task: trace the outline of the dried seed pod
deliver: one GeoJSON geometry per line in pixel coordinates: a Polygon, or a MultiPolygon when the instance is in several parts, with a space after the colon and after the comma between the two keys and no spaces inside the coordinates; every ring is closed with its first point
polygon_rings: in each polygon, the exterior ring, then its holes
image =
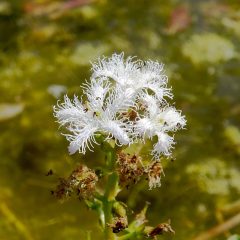
{"type": "Polygon", "coordinates": [[[145,168],[145,172],[148,176],[149,185],[150,191],[153,188],[159,187],[161,186],[161,182],[160,182],[162,174],[164,177],[164,173],[163,168],[161,162],[157,161],[153,161],[145,168]]]}
{"type": "Polygon", "coordinates": [[[175,234],[175,232],[172,228],[170,224],[170,219],[167,223],[163,223],[159,224],[148,233],[148,237],[155,239],[156,239],[157,234],[158,235],[162,235],[164,233],[170,233],[175,234]]]}
{"type": "Polygon", "coordinates": [[[120,184],[128,187],[129,185],[137,183],[140,179],[140,178],[144,173],[144,168],[140,157],[136,155],[134,155],[132,156],[122,152],[121,151],[118,155],[117,164],[118,162],[118,172],[120,180],[120,184]]]}
{"type": "Polygon", "coordinates": [[[73,192],[73,190],[70,185],[68,181],[66,179],[62,178],[59,179],[59,184],[57,186],[55,191],[51,191],[52,194],[59,199],[61,199],[62,200],[67,198],[71,196],[73,192]]]}
{"type": "Polygon", "coordinates": [[[112,228],[113,233],[118,233],[122,231],[123,230],[128,227],[128,222],[127,217],[116,217],[113,219],[113,223],[112,224],[108,224],[108,226],[112,228]]]}
{"type": "Polygon", "coordinates": [[[62,199],[69,197],[73,194],[77,195],[80,199],[86,199],[91,198],[93,194],[95,191],[96,184],[98,180],[98,178],[94,171],[87,167],[88,166],[80,165],[79,167],[75,169],[67,179],[60,179],[60,183],[58,185],[56,189],[53,193],[57,198],[62,199]]]}

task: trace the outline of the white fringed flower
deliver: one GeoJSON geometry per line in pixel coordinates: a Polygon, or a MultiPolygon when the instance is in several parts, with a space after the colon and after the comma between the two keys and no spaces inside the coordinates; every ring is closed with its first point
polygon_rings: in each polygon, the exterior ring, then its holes
{"type": "Polygon", "coordinates": [[[163,132],[161,132],[157,134],[158,140],[156,144],[154,144],[154,149],[152,150],[152,154],[157,160],[161,154],[164,154],[166,156],[170,156],[171,154],[171,149],[172,149],[174,144],[175,144],[173,137],[172,137],[167,134],[163,132]]]}
{"type": "Polygon", "coordinates": [[[161,104],[158,99],[145,93],[141,97],[143,103],[145,108],[145,111],[140,118],[138,118],[135,124],[135,134],[140,137],[144,138],[148,138],[152,139],[156,135],[158,139],[158,141],[154,146],[152,153],[157,160],[162,153],[167,156],[171,156],[171,149],[173,148],[174,142],[173,138],[166,133],[169,131],[175,131],[185,126],[186,122],[185,118],[181,115],[179,111],[172,107],[164,106],[166,107],[161,107],[161,104]]]}
{"type": "Polygon", "coordinates": [[[129,57],[124,61],[124,54],[122,53],[120,54],[113,54],[111,58],[106,58],[100,59],[95,63],[92,64],[93,78],[106,77],[110,80],[112,80],[132,96],[133,100],[140,93],[144,90],[148,89],[155,93],[155,94],[159,100],[163,100],[164,97],[168,97],[172,98],[171,90],[166,87],[168,81],[167,77],[163,72],[163,64],[157,63],[159,62],[148,61],[134,60],[134,57],[129,57]]]}
{"type": "Polygon", "coordinates": [[[181,112],[168,105],[166,97],[172,98],[171,88],[167,88],[167,77],[163,71],[163,65],[157,62],[136,60],[132,57],[124,58],[124,54],[114,54],[109,58],[103,58],[92,64],[92,75],[89,82],[83,85],[84,93],[88,101],[84,102],[75,96],[71,101],[66,95],[63,102],[54,107],[55,116],[60,124],[65,126],[70,133],[64,134],[70,143],[68,151],[72,154],[78,151],[85,154],[86,149],[93,149],[93,143],[96,143],[96,134],[104,135],[106,140],[112,138],[120,145],[128,145],[136,141],[143,141],[147,138],[152,139],[155,135],[158,140],[153,147],[152,154],[156,160],[162,155],[169,156],[174,144],[174,139],[169,132],[173,132],[184,127],[186,123],[185,117],[181,116],[181,112]]]}
{"type": "Polygon", "coordinates": [[[87,147],[90,151],[93,147],[93,143],[97,143],[95,137],[98,132],[107,136],[107,138],[114,138],[118,144],[123,145],[121,144],[128,145],[131,141],[128,134],[131,130],[127,122],[120,118],[120,113],[125,109],[131,107],[132,102],[126,98],[122,98],[123,94],[121,90],[117,89],[113,91],[109,90],[111,85],[102,80],[97,81],[93,80],[90,85],[86,85],[84,91],[88,100],[85,104],[75,96],[73,102],[65,95],[64,102],[54,107],[55,116],[61,125],[65,125],[68,130],[69,130],[70,134],[65,134],[66,138],[70,142],[69,149],[70,154],[72,154],[79,150],[79,152],[85,154],[87,147]]]}

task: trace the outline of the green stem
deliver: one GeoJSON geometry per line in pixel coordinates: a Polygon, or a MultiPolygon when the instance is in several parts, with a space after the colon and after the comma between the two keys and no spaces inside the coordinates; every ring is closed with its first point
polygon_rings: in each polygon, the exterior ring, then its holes
{"type": "Polygon", "coordinates": [[[124,235],[117,238],[119,240],[124,240],[137,239],[137,234],[134,232],[130,232],[132,233],[128,233],[124,235]]]}
{"type": "Polygon", "coordinates": [[[107,225],[112,223],[112,206],[111,202],[106,201],[105,200],[103,204],[103,208],[105,219],[104,234],[105,238],[103,239],[108,240],[116,240],[115,235],[112,231],[111,227],[107,225]]]}
{"type": "Polygon", "coordinates": [[[116,201],[116,197],[120,190],[118,183],[119,179],[118,180],[118,175],[115,168],[116,162],[116,153],[118,149],[116,146],[112,147],[108,142],[103,141],[102,144],[103,149],[106,153],[106,170],[108,173],[104,196],[102,196],[102,210],[104,218],[103,220],[105,240],[116,240],[117,236],[112,232],[112,228],[108,225],[113,223],[113,206],[116,201]]]}
{"type": "Polygon", "coordinates": [[[105,220],[105,226],[104,232],[105,236],[105,240],[115,240],[116,238],[115,234],[112,231],[111,227],[109,227],[109,223],[110,225],[113,221],[113,216],[112,211],[113,203],[115,202],[115,198],[117,195],[119,191],[118,182],[118,177],[117,173],[113,172],[108,178],[106,189],[104,196],[103,203],[103,209],[105,220]]]}

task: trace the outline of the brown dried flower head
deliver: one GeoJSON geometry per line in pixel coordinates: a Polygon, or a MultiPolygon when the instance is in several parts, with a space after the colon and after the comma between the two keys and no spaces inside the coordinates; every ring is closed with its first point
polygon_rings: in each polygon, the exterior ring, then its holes
{"type": "Polygon", "coordinates": [[[69,197],[73,194],[77,195],[80,199],[86,199],[91,198],[94,192],[95,192],[96,184],[98,180],[98,178],[94,171],[86,166],[82,165],[79,166],[79,167],[75,169],[67,179],[60,179],[60,182],[57,187],[55,191],[53,192],[56,197],[60,199],[65,199],[63,198],[69,197]]]}
{"type": "Polygon", "coordinates": [[[112,224],[108,224],[108,226],[112,228],[113,233],[118,233],[122,231],[123,230],[128,227],[128,222],[127,217],[116,217],[113,219],[113,223],[112,224]]]}
{"type": "Polygon", "coordinates": [[[129,185],[137,183],[140,179],[140,178],[144,173],[144,168],[140,157],[136,155],[131,156],[131,155],[121,152],[118,155],[117,164],[118,162],[118,172],[120,180],[120,184],[128,187],[129,185]]]}
{"type": "Polygon", "coordinates": [[[62,178],[59,179],[59,184],[57,186],[55,191],[51,191],[52,194],[59,199],[63,199],[67,198],[71,196],[73,192],[71,187],[69,183],[66,179],[62,178]]]}
{"type": "Polygon", "coordinates": [[[163,168],[161,162],[157,161],[153,161],[146,167],[145,171],[148,176],[149,186],[150,190],[154,188],[162,186],[161,185],[161,178],[162,174],[164,177],[164,173],[163,168]]]}

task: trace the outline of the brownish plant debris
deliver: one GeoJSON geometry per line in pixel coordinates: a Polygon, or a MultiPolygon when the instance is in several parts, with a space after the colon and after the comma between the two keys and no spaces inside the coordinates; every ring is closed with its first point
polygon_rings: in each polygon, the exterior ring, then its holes
{"type": "Polygon", "coordinates": [[[73,171],[70,176],[66,179],[60,178],[60,182],[57,186],[55,191],[53,191],[53,193],[57,198],[62,199],[72,196],[74,194],[80,198],[81,199],[90,199],[95,191],[96,184],[98,180],[98,178],[94,171],[86,166],[82,165],[81,165],[73,171]]]}
{"type": "Polygon", "coordinates": [[[141,157],[140,157],[136,155],[131,156],[131,155],[121,152],[118,155],[117,164],[118,162],[118,169],[117,169],[119,176],[120,180],[120,184],[127,187],[132,184],[134,184],[140,180],[140,178],[144,173],[144,167],[141,160],[141,157]]]}
{"type": "Polygon", "coordinates": [[[191,17],[190,11],[188,6],[184,5],[182,5],[173,10],[170,17],[167,29],[166,28],[166,33],[172,35],[183,31],[190,25],[192,20],[191,17]]]}
{"type": "Polygon", "coordinates": [[[146,167],[145,171],[148,176],[149,186],[150,189],[158,187],[162,186],[161,185],[161,176],[164,175],[163,167],[162,166],[161,162],[157,161],[153,161],[146,167]]]}
{"type": "Polygon", "coordinates": [[[112,224],[108,224],[108,226],[112,228],[113,233],[118,233],[122,231],[123,230],[128,227],[128,224],[127,217],[116,217],[113,219],[113,223],[112,224]]]}
{"type": "Polygon", "coordinates": [[[162,235],[164,233],[170,233],[175,234],[175,232],[172,228],[170,224],[170,219],[167,223],[163,223],[159,224],[148,233],[148,237],[155,239],[157,239],[158,234],[159,235],[162,235]]]}
{"type": "Polygon", "coordinates": [[[127,154],[123,152],[119,152],[118,155],[117,164],[118,162],[118,169],[117,169],[119,176],[121,185],[129,187],[132,184],[134,184],[138,182],[143,175],[145,175],[149,183],[149,186],[150,190],[154,188],[162,186],[161,185],[161,176],[165,174],[164,173],[162,165],[160,161],[152,161],[147,165],[143,165],[141,157],[134,154],[134,155],[127,154]]]}

